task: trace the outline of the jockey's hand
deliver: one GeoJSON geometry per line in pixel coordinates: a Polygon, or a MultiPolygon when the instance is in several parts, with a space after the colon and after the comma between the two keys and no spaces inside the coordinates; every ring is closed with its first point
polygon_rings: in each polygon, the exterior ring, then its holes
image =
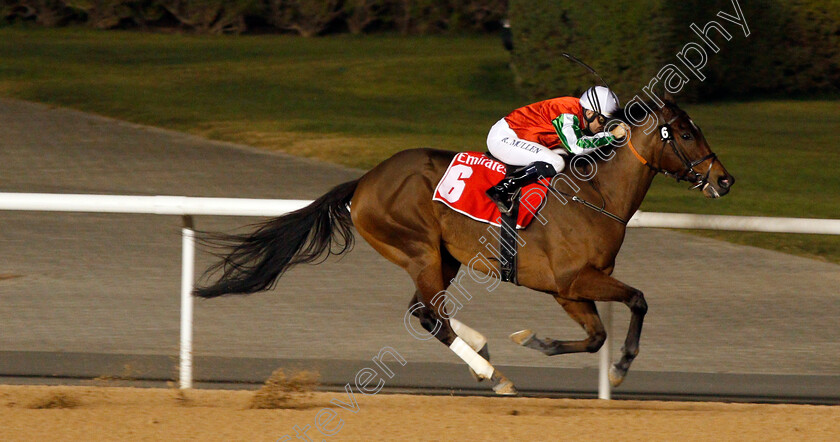
{"type": "Polygon", "coordinates": [[[630,130],[629,126],[622,122],[621,122],[609,132],[618,139],[622,138],[629,134],[630,130]]]}

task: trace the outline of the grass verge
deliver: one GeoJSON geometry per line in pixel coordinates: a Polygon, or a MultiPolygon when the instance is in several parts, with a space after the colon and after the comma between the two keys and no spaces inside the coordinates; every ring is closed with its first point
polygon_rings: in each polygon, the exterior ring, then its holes
{"type": "MultiPolygon", "coordinates": [[[[211,37],[74,29],[0,28],[0,95],[60,105],[136,122],[175,129],[215,139],[242,143],[366,169],[402,149],[425,146],[457,150],[484,150],[486,131],[496,120],[514,108],[528,102],[515,93],[507,55],[496,37],[453,37],[341,36],[313,39],[285,36],[229,36],[211,37]]],[[[835,147],[833,129],[840,127],[840,101],[763,101],[683,106],[702,128],[714,150],[738,181],[732,193],[722,200],[706,200],[663,178],[657,179],[641,210],[656,211],[829,218],[840,218],[840,175],[835,173],[840,153],[835,147]]],[[[707,236],[840,262],[840,238],[830,236],[703,232],[707,236]]]]}

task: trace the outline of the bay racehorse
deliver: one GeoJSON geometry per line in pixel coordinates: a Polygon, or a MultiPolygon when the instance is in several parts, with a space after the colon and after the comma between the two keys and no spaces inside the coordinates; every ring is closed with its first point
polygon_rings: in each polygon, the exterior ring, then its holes
{"type": "MultiPolygon", "coordinates": [[[[456,152],[423,148],[402,151],[384,161],[358,179],[337,186],[303,209],[269,220],[250,233],[239,235],[210,235],[204,242],[222,248],[221,259],[207,273],[221,272],[215,283],[195,289],[196,296],[207,298],[228,294],[246,294],[270,289],[284,272],[296,264],[318,262],[332,254],[342,254],[353,246],[352,226],[380,254],[406,271],[417,287],[409,305],[423,327],[462,358],[479,380],[491,378],[498,394],[514,394],[514,385],[489,363],[485,337],[449,315],[442,296],[463,263],[486,275],[499,276],[498,264],[488,260],[472,260],[487,249],[480,243],[488,225],[457,213],[431,197],[456,152]]],[[[528,329],[510,335],[516,343],[552,355],[577,352],[597,352],[607,337],[594,301],[623,303],[632,311],[629,328],[619,361],[609,369],[613,386],[622,382],[639,348],[639,341],[647,305],[642,292],[611,277],[615,260],[625,236],[626,222],[638,209],[658,172],[693,183],[709,198],[724,196],[735,181],[711,150],[698,126],[675,103],[666,100],[661,108],[649,103],[660,124],[658,131],[632,125],[630,141],[583,162],[570,162],[570,169],[587,163],[580,174],[560,174],[552,180],[547,201],[539,213],[548,223],[534,223],[520,234],[525,244],[518,252],[518,284],[553,296],[568,315],[582,327],[588,336],[582,340],[541,339],[528,329]]],[[[625,109],[619,119],[640,122],[625,109]]]]}

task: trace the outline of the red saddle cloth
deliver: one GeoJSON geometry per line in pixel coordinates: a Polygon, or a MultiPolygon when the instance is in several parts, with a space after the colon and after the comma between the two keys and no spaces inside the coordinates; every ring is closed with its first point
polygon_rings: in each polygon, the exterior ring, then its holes
{"type": "MultiPolygon", "coordinates": [[[[491,187],[499,183],[506,176],[506,167],[503,163],[493,160],[478,152],[462,152],[455,156],[436,188],[433,200],[442,202],[453,210],[476,220],[499,226],[501,214],[497,206],[485,193],[491,187]]],[[[516,229],[523,229],[528,226],[544,204],[550,179],[545,179],[541,182],[526,186],[522,189],[516,229]]]]}

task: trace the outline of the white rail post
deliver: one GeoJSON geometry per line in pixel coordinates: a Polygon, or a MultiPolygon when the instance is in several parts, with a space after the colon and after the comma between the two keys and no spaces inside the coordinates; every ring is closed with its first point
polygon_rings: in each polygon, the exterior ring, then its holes
{"type": "Polygon", "coordinates": [[[599,352],[599,378],[598,399],[611,400],[611,387],[608,375],[611,361],[610,352],[610,339],[612,335],[612,303],[608,302],[603,304],[604,308],[600,315],[607,334],[607,338],[604,343],[599,352]]]}
{"type": "Polygon", "coordinates": [[[193,316],[193,301],[192,296],[194,276],[194,267],[195,245],[192,215],[181,216],[183,221],[182,236],[181,315],[180,342],[180,366],[179,383],[180,389],[192,389],[192,338],[193,316]]]}

